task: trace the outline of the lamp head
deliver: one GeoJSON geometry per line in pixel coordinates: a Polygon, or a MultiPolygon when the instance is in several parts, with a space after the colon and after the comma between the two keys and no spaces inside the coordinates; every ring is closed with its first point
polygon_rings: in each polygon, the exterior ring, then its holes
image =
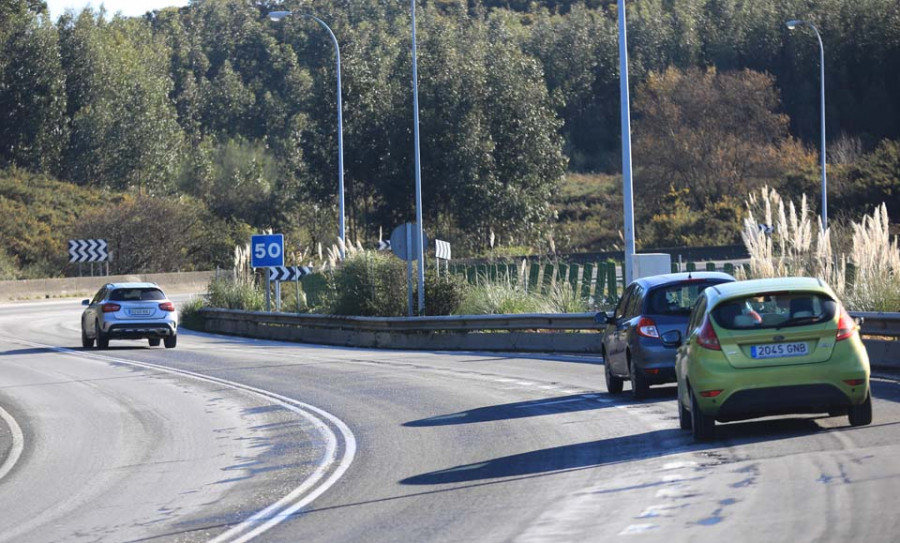
{"type": "Polygon", "coordinates": [[[791,20],[787,21],[786,25],[789,30],[793,30],[798,26],[799,26],[805,23],[804,22],[799,20],[791,20]]]}
{"type": "Polygon", "coordinates": [[[291,11],[273,11],[268,14],[269,19],[272,21],[277,22],[291,15],[291,11]]]}

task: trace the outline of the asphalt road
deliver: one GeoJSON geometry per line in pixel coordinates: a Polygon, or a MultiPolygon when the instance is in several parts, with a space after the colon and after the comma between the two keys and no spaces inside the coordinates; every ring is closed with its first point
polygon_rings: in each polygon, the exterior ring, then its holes
{"type": "Polygon", "coordinates": [[[604,392],[602,366],[580,358],[556,359],[510,355],[373,351],[247,340],[182,332],[177,349],[147,348],[144,343],[114,341],[109,351],[80,350],[77,302],[0,306],[0,404],[20,426],[25,446],[11,470],[3,477],[4,458],[10,457],[12,431],[0,424],[0,541],[293,541],[682,541],[725,539],[733,541],[896,541],[900,532],[900,385],[892,379],[873,379],[874,419],[872,426],[850,429],[845,417],[786,417],[718,426],[719,441],[697,446],[678,427],[673,387],[654,388],[651,399],[639,403],[604,392]]]}

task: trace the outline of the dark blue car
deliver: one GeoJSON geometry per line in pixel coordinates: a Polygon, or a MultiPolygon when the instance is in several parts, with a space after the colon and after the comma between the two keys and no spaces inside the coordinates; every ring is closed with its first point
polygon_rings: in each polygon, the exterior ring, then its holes
{"type": "Polygon", "coordinates": [[[622,393],[624,380],[630,380],[634,398],[639,399],[646,397],[649,387],[656,384],[676,382],[674,366],[677,347],[686,328],[694,301],[706,287],[736,280],[731,275],[717,272],[691,272],[660,275],[641,278],[628,285],[613,314],[598,314],[598,321],[606,323],[602,343],[607,390],[612,394],[622,393]]]}

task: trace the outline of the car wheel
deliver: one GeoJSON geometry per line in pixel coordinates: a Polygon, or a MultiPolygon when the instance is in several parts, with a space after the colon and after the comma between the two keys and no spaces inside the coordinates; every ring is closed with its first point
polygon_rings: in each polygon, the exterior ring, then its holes
{"type": "Polygon", "coordinates": [[[861,404],[852,406],[849,408],[848,417],[851,426],[862,426],[870,424],[872,421],[872,412],[871,395],[867,394],[865,401],[861,404]]]}
{"type": "Polygon", "coordinates": [[[94,340],[88,337],[84,330],[84,325],[81,328],[81,346],[86,349],[90,349],[94,347],[94,340]]]}
{"type": "Polygon", "coordinates": [[[715,419],[702,413],[693,392],[689,390],[691,401],[691,415],[692,434],[695,441],[708,441],[713,439],[715,431],[715,419]]]}
{"type": "Polygon", "coordinates": [[[108,335],[103,332],[98,322],[96,325],[97,336],[96,339],[98,349],[107,349],[109,346],[109,339],[108,335]]]}
{"type": "Polygon", "coordinates": [[[623,389],[623,379],[612,375],[609,362],[606,357],[604,352],[605,381],[607,389],[610,394],[620,394],[623,389]]]}
{"type": "Polygon", "coordinates": [[[175,348],[177,343],[177,336],[175,335],[171,335],[173,336],[168,336],[164,338],[164,344],[167,349],[175,348]]]}
{"type": "Polygon", "coordinates": [[[161,344],[161,339],[159,338],[148,338],[148,343],[150,347],[157,347],[161,344]]]}
{"type": "Polygon", "coordinates": [[[640,400],[646,398],[649,391],[649,384],[644,374],[638,369],[633,361],[630,361],[629,367],[630,369],[630,375],[633,399],[640,400]]]}
{"type": "Polygon", "coordinates": [[[683,396],[679,389],[677,401],[679,412],[679,422],[681,430],[692,430],[692,425],[691,413],[684,405],[683,400],[683,396]]]}

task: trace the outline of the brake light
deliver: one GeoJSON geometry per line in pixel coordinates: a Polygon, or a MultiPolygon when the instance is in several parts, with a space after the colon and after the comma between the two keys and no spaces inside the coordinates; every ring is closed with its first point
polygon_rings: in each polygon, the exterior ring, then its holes
{"type": "Polygon", "coordinates": [[[659,333],[655,323],[653,320],[647,317],[641,317],[638,322],[636,327],[638,335],[650,338],[660,338],[659,333]]]}
{"type": "Polygon", "coordinates": [[[857,327],[856,323],[843,306],[841,306],[840,311],[841,311],[836,334],[836,341],[841,341],[850,338],[856,333],[857,327]]]}
{"type": "Polygon", "coordinates": [[[164,311],[168,311],[170,312],[175,311],[175,307],[173,303],[173,302],[168,301],[170,302],[166,302],[159,304],[159,309],[164,311]]]}
{"type": "Polygon", "coordinates": [[[116,312],[120,310],[121,308],[122,307],[118,304],[112,303],[106,303],[101,306],[103,312],[106,313],[116,312]]]}
{"type": "Polygon", "coordinates": [[[720,395],[723,391],[721,390],[709,390],[707,391],[701,391],[700,394],[702,397],[709,398],[714,398],[720,395]]]}
{"type": "Polygon", "coordinates": [[[721,346],[719,340],[712,325],[708,315],[707,315],[698,333],[697,339],[700,346],[707,349],[721,351],[721,346]]]}

